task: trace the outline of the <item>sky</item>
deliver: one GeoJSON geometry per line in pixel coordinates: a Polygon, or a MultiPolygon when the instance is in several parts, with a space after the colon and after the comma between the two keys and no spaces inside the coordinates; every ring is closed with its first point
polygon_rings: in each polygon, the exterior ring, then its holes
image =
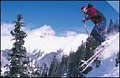
{"type": "MultiPolygon", "coordinates": [[[[88,3],[92,3],[94,7],[95,7],[101,11],[104,14],[108,21],[110,20],[110,18],[114,19],[114,20],[118,18],[118,11],[117,13],[116,9],[112,8],[110,4],[107,3],[109,2],[103,1],[104,2],[96,1],[6,1],[2,1],[1,10],[1,22],[4,23],[12,23],[16,20],[16,16],[19,14],[22,14],[24,22],[27,28],[31,29],[36,29],[44,25],[50,25],[52,29],[56,32],[57,35],[64,33],[66,31],[74,31],[80,33],[86,33],[86,30],[85,32],[83,24],[81,20],[84,18],[84,14],[81,12],[80,7],[84,5],[87,6],[88,3]]],[[[94,25],[90,22],[92,21],[88,21],[87,23],[86,21],[87,28],[89,32],[90,32],[94,25]]],[[[114,3],[113,5],[115,5],[114,3]]]]}

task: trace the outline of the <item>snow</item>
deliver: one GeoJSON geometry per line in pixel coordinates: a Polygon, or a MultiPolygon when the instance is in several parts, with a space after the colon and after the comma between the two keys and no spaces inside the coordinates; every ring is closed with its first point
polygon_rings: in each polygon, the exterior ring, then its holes
{"type": "MultiPolygon", "coordinates": [[[[63,54],[67,54],[68,55],[71,51],[75,51],[74,52],[78,49],[78,46],[80,46],[82,41],[85,42],[87,37],[87,35],[86,34],[78,33],[71,31],[66,32],[65,36],[57,36],[55,35],[55,31],[50,27],[52,26],[46,26],[46,25],[37,29],[31,30],[24,28],[28,35],[25,39],[25,44],[24,46],[26,47],[28,54],[28,55],[32,61],[31,65],[34,66],[43,66],[44,63],[48,64],[47,65],[48,68],[53,60],[54,55],[58,58],[56,59],[61,59],[61,58],[63,54]],[[56,52],[61,49],[63,50],[63,53],[59,52],[56,52]]],[[[118,77],[119,75],[119,66],[117,67],[115,67],[115,59],[117,56],[118,51],[119,53],[119,32],[118,34],[109,36],[110,41],[109,39],[107,42],[111,42],[105,49],[102,53],[101,56],[101,63],[100,67],[96,68],[93,65],[93,70],[89,72],[86,76],[89,77],[118,77]],[[113,40],[115,41],[112,41],[113,40]]],[[[11,49],[14,42],[15,41],[11,41],[12,37],[9,33],[5,33],[8,32],[10,32],[11,28],[11,25],[12,24],[3,24],[2,23],[1,28],[7,32],[3,33],[5,32],[2,32],[1,37],[1,66],[2,74],[7,70],[3,67],[7,64],[9,64],[8,59],[10,58],[7,55],[7,53],[10,51],[7,49],[11,49]],[[10,26],[6,26],[9,25],[10,25],[10,26]],[[5,25],[5,30],[4,28],[5,25]]]]}
{"type": "Polygon", "coordinates": [[[7,48],[6,50],[2,51],[1,52],[1,71],[2,69],[1,75],[3,75],[6,70],[7,72],[6,68],[3,67],[6,65],[11,63],[8,61],[8,57],[9,58],[7,54],[10,52],[7,48]]]}
{"type": "Polygon", "coordinates": [[[44,53],[54,52],[52,51],[57,51],[59,49],[63,49],[65,53],[65,54],[69,54],[68,51],[69,53],[72,49],[72,51],[76,51],[78,47],[81,43],[82,39],[85,43],[85,41],[87,37],[87,35],[83,34],[79,34],[75,36],[70,36],[64,37],[66,36],[62,36],[58,37],[60,36],[54,36],[56,35],[53,36],[49,35],[51,36],[47,36],[40,38],[42,37],[36,36],[32,36],[32,37],[28,35],[29,36],[25,39],[26,43],[25,41],[25,46],[28,50],[33,51],[35,49],[41,49],[39,50],[46,52],[44,53]]]}
{"type": "Polygon", "coordinates": [[[98,58],[101,60],[101,64],[100,67],[96,68],[95,67],[93,64],[93,70],[89,72],[86,76],[87,77],[119,77],[119,66],[117,67],[115,67],[115,59],[117,56],[118,51],[119,53],[119,32],[117,35],[111,36],[109,38],[110,40],[108,41],[113,41],[108,45],[110,46],[107,46],[100,56],[102,57],[98,58]]]}

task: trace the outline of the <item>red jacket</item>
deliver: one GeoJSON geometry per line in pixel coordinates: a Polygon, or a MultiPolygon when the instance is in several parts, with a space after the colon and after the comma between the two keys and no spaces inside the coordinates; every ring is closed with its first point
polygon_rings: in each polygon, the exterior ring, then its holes
{"type": "Polygon", "coordinates": [[[91,21],[95,24],[96,24],[105,20],[106,20],[105,16],[99,11],[93,7],[88,8],[86,9],[88,10],[86,14],[89,16],[84,19],[88,20],[91,19],[91,21]]]}

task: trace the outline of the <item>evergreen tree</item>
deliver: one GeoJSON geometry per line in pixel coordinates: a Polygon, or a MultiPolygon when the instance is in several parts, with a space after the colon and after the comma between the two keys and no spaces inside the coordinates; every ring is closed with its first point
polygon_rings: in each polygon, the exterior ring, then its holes
{"type": "Polygon", "coordinates": [[[80,71],[79,66],[81,65],[81,61],[79,60],[85,60],[86,58],[86,46],[85,48],[86,43],[85,42],[84,44],[82,40],[82,45],[79,47],[78,48],[78,49],[75,53],[75,59],[74,57],[75,65],[75,77],[82,77],[82,74],[78,71],[80,71]]]}
{"type": "Polygon", "coordinates": [[[57,66],[58,68],[57,61],[55,54],[53,60],[51,63],[48,75],[50,77],[56,77],[57,75],[57,66]]]}
{"type": "Polygon", "coordinates": [[[117,19],[114,24],[114,28],[116,32],[119,32],[120,27],[119,24],[119,20],[117,19]]]}
{"type": "Polygon", "coordinates": [[[74,60],[75,56],[75,53],[73,52],[71,52],[69,56],[68,63],[69,67],[68,65],[68,73],[69,77],[76,77],[74,76],[75,72],[75,58],[74,60]]]}
{"type": "Polygon", "coordinates": [[[51,63],[49,70],[48,77],[60,77],[65,76],[65,73],[67,73],[67,58],[69,58],[65,55],[63,55],[62,58],[61,62],[60,59],[58,62],[58,58],[57,60],[56,56],[54,56],[53,61],[51,63]]]}
{"type": "Polygon", "coordinates": [[[42,77],[42,69],[44,68],[37,66],[34,68],[33,67],[32,77],[42,77]],[[34,70],[35,68],[35,72],[34,70]]]}
{"type": "Polygon", "coordinates": [[[108,30],[108,33],[110,33],[114,31],[114,29],[113,31],[114,27],[112,19],[110,19],[108,30]]]}
{"type": "Polygon", "coordinates": [[[47,77],[48,75],[48,68],[46,64],[47,63],[44,63],[44,67],[42,73],[42,77],[47,77]]]}
{"type": "Polygon", "coordinates": [[[67,76],[68,72],[67,72],[68,60],[68,56],[67,55],[63,55],[62,57],[62,61],[60,63],[60,76],[67,76]]]}
{"type": "Polygon", "coordinates": [[[24,42],[24,38],[28,35],[23,31],[22,31],[21,27],[23,27],[24,26],[22,21],[22,17],[23,16],[19,15],[18,14],[17,19],[15,22],[15,26],[14,24],[15,28],[15,29],[11,31],[11,35],[15,38],[11,39],[16,41],[15,42],[13,45],[12,50],[11,48],[12,53],[10,55],[9,53],[10,59],[10,65],[7,67],[9,67],[9,71],[5,72],[7,77],[28,77],[28,66],[27,68],[29,61],[29,60],[27,56],[26,53],[26,48],[23,46],[25,41],[24,42]],[[28,60],[26,60],[27,58],[28,60]]]}

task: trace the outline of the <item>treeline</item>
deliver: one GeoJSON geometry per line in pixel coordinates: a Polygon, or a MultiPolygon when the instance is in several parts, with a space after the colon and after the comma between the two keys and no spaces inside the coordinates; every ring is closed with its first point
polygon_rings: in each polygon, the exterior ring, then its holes
{"type": "Polygon", "coordinates": [[[115,34],[116,32],[120,32],[119,28],[120,30],[119,21],[117,18],[117,21],[116,19],[114,23],[112,19],[111,18],[108,26],[107,29],[107,34],[111,34],[109,33],[115,34]]]}

